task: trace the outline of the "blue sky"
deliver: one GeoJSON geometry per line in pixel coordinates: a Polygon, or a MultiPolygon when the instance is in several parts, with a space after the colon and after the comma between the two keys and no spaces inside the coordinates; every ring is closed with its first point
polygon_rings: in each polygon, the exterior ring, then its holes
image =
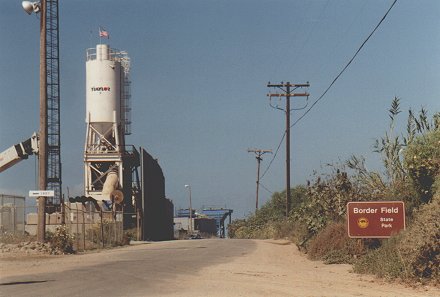
{"type": "MultiPolygon", "coordinates": [[[[85,136],[85,51],[99,42],[98,27],[103,26],[110,34],[109,43],[111,47],[127,51],[132,60],[132,135],[127,138],[127,143],[145,147],[159,162],[166,178],[166,193],[177,207],[187,207],[188,194],[183,185],[192,184],[193,207],[216,205],[235,209],[234,217],[240,217],[254,210],[255,197],[256,160],[247,148],[276,149],[284,130],[284,113],[269,107],[267,82],[311,83],[309,105],[319,97],[352,56],[391,5],[392,1],[349,1],[227,0],[149,1],[77,0],[60,2],[61,129],[62,141],[63,191],[69,186],[71,195],[81,194],[83,187],[83,151],[85,136]]],[[[369,168],[381,170],[379,157],[371,151],[374,139],[382,136],[388,125],[387,111],[394,96],[400,96],[403,110],[426,108],[432,114],[440,109],[440,2],[400,0],[351,65],[322,100],[291,132],[292,185],[302,184],[323,164],[346,159],[353,154],[366,156],[369,168]]],[[[28,16],[22,11],[21,1],[3,0],[0,12],[0,151],[26,138],[38,129],[39,93],[38,89],[39,21],[35,15],[28,16]]],[[[0,174],[0,193],[25,195],[35,188],[35,161],[33,157],[0,174]]],[[[285,154],[284,145],[261,183],[271,191],[282,191],[285,186],[285,154]]],[[[270,198],[270,193],[262,189],[260,198],[263,203],[270,198]]],[[[291,103],[298,108],[306,101],[296,97],[291,103]]],[[[270,163],[271,155],[264,155],[262,170],[270,163]]],[[[292,121],[301,116],[303,111],[294,111],[292,121]]],[[[400,118],[403,124],[406,118],[403,114],[400,118]]]]}

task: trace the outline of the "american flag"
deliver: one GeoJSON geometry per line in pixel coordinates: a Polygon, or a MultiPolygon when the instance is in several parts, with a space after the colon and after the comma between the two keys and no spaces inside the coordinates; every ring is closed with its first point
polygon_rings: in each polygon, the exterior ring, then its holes
{"type": "Polygon", "coordinates": [[[99,36],[102,37],[109,38],[109,33],[104,29],[100,27],[99,30],[99,36]]]}

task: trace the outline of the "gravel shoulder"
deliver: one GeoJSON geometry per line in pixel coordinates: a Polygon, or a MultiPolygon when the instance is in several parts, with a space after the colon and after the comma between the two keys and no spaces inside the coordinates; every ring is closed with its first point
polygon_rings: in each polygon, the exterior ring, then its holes
{"type": "Polygon", "coordinates": [[[211,296],[340,296],[367,296],[371,297],[388,296],[440,296],[440,289],[428,286],[413,288],[401,284],[389,283],[371,276],[352,273],[351,265],[327,265],[319,261],[312,261],[298,251],[296,246],[286,241],[278,241],[268,240],[264,241],[257,241],[257,247],[255,252],[237,258],[232,262],[205,268],[192,281],[198,283],[199,289],[188,292],[188,297],[201,291],[209,290],[211,296]]]}
{"type": "Polygon", "coordinates": [[[135,245],[131,246],[128,246],[110,249],[99,250],[91,251],[80,254],[53,255],[40,251],[24,251],[15,249],[9,252],[4,252],[0,254],[0,280],[7,277],[27,275],[32,274],[53,273],[60,272],[83,267],[99,265],[105,263],[118,261],[116,257],[112,257],[113,254],[132,249],[139,249],[143,247],[140,245],[135,245]]]}

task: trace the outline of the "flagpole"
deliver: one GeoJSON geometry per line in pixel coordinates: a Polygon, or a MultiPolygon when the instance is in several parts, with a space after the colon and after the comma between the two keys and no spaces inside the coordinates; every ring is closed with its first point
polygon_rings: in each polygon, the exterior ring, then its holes
{"type": "Polygon", "coordinates": [[[108,31],[105,30],[105,29],[100,26],[99,25],[99,30],[100,44],[102,44],[102,39],[103,37],[109,39],[109,36],[108,31]]]}

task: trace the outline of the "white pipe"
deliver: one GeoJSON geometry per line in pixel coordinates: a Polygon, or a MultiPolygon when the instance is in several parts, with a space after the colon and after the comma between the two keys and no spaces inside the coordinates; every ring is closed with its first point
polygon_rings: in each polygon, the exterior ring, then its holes
{"type": "Polygon", "coordinates": [[[116,172],[110,171],[112,172],[109,172],[103,186],[102,195],[104,197],[108,197],[110,200],[110,196],[113,191],[116,190],[116,189],[118,185],[118,176],[116,172]]]}

